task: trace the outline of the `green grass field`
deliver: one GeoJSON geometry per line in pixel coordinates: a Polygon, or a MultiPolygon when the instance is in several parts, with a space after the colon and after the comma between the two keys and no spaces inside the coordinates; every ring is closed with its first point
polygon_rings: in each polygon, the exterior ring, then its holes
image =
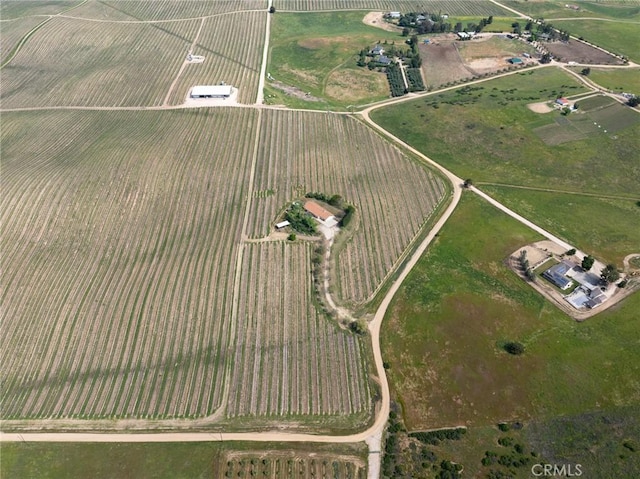
{"type": "MultiPolygon", "coordinates": [[[[264,457],[274,463],[276,458],[287,458],[304,459],[315,456],[332,462],[331,458],[347,464],[350,458],[362,465],[366,460],[366,448],[363,444],[353,445],[349,444],[341,445],[294,443],[267,443],[258,445],[248,442],[237,442],[213,443],[8,443],[2,444],[2,460],[0,464],[0,476],[46,479],[84,479],[89,477],[96,479],[164,479],[224,478],[230,460],[244,459],[247,464],[253,459],[261,464],[264,457]]],[[[275,474],[276,479],[287,476],[275,474]]],[[[295,477],[308,477],[303,475],[295,477]]]]}
{"type": "Polygon", "coordinates": [[[640,23],[613,22],[594,20],[559,20],[552,22],[555,27],[568,31],[573,35],[577,37],[581,37],[590,42],[604,48],[613,53],[623,55],[636,62],[640,61],[640,35],[637,34],[640,27],[640,23]]]}
{"type": "Polygon", "coordinates": [[[343,109],[350,105],[367,103],[389,97],[389,88],[384,74],[357,67],[356,62],[359,51],[364,48],[371,48],[378,42],[385,42],[402,44],[404,39],[398,34],[365,25],[362,21],[367,11],[357,12],[304,13],[280,13],[274,16],[271,28],[271,41],[269,61],[267,71],[277,80],[294,87],[326,101],[320,102],[312,102],[280,95],[282,102],[290,106],[317,109],[343,109]]]}
{"type": "MultiPolygon", "coordinates": [[[[605,69],[591,68],[589,79],[606,89],[618,92],[626,92],[640,94],[640,68],[624,69],[605,69]]],[[[582,70],[580,68],[576,70],[582,70]]]]}
{"type": "Polygon", "coordinates": [[[460,205],[440,234],[439,239],[417,265],[400,289],[386,317],[382,337],[383,358],[390,363],[389,376],[393,392],[403,405],[407,427],[412,430],[456,425],[485,426],[504,420],[542,418],[639,403],[640,399],[637,376],[640,371],[639,361],[637,311],[640,306],[640,294],[633,295],[620,305],[582,323],[575,322],[539,295],[503,264],[506,257],[522,245],[540,239],[537,235],[473,195],[465,194],[460,205]],[[500,346],[510,340],[522,342],[527,350],[522,356],[509,356],[500,346]]]}
{"type": "Polygon", "coordinates": [[[612,262],[622,269],[622,259],[628,254],[640,251],[640,209],[634,200],[605,198],[510,188],[485,185],[478,185],[481,189],[507,206],[527,218],[535,218],[538,225],[553,230],[555,234],[607,263],[612,262]]]}
{"type": "Polygon", "coordinates": [[[553,146],[546,145],[535,133],[536,128],[554,124],[562,116],[556,111],[544,114],[534,113],[526,104],[550,100],[562,95],[575,95],[586,91],[563,72],[554,68],[544,69],[525,71],[513,75],[485,82],[480,85],[462,87],[454,91],[425,97],[374,111],[371,117],[383,127],[460,176],[482,182],[491,182],[575,191],[631,196],[640,182],[640,172],[634,159],[637,152],[640,123],[612,134],[589,134],[586,139],[553,146]]]}
{"type": "Polygon", "coordinates": [[[564,6],[568,3],[560,0],[554,1],[507,0],[501,3],[507,6],[536,18],[552,19],[556,18],[579,17],[595,17],[615,19],[635,19],[640,18],[640,6],[635,2],[616,1],[606,2],[589,2],[581,1],[571,3],[579,6],[580,10],[574,10],[564,6]]]}

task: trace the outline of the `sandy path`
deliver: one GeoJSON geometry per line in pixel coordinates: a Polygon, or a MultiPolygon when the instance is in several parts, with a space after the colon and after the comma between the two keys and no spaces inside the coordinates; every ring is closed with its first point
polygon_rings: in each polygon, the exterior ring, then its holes
{"type": "Polygon", "coordinates": [[[383,30],[396,33],[400,31],[400,28],[385,21],[382,12],[371,12],[366,14],[362,21],[367,25],[374,27],[379,28],[383,30]]]}
{"type": "Polygon", "coordinates": [[[265,32],[265,38],[263,51],[262,62],[260,72],[258,89],[256,101],[256,105],[262,105],[264,101],[264,87],[265,83],[266,67],[268,59],[269,42],[270,34],[271,13],[269,13],[269,9],[271,8],[273,0],[269,0],[268,4],[266,25],[265,32]]]}

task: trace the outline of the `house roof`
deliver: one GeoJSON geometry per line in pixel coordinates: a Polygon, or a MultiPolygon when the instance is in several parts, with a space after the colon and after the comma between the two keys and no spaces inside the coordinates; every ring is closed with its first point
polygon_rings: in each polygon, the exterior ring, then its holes
{"type": "Polygon", "coordinates": [[[571,268],[568,264],[564,263],[560,263],[551,267],[543,272],[543,276],[554,284],[562,289],[568,288],[573,281],[565,275],[571,268]]]}
{"type": "Polygon", "coordinates": [[[376,60],[380,63],[385,64],[389,64],[391,63],[391,59],[389,57],[382,55],[376,60]]]}
{"type": "Polygon", "coordinates": [[[324,221],[333,216],[333,214],[321,206],[317,203],[313,201],[307,201],[303,206],[306,211],[310,213],[317,218],[324,221]]]}
{"type": "Polygon", "coordinates": [[[564,98],[558,98],[557,100],[556,98],[556,103],[563,105],[565,105],[570,103],[568,99],[564,98]]]}
{"type": "Polygon", "coordinates": [[[229,85],[199,85],[193,87],[191,91],[191,97],[202,96],[230,96],[232,92],[232,87],[229,85]]]}
{"type": "Polygon", "coordinates": [[[517,57],[514,57],[509,59],[509,62],[513,64],[518,64],[523,63],[522,59],[521,59],[517,57]]]}

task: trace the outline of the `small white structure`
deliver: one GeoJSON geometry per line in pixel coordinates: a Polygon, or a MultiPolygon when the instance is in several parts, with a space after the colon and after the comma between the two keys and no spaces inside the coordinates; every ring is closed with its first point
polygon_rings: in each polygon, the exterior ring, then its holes
{"type": "Polygon", "coordinates": [[[388,17],[392,19],[398,19],[401,17],[401,13],[398,11],[388,12],[388,17]]]}
{"type": "Polygon", "coordinates": [[[201,85],[193,87],[190,93],[190,98],[196,99],[199,98],[226,98],[230,97],[233,91],[232,86],[223,84],[221,85],[201,85]]]}
{"type": "Polygon", "coordinates": [[[275,225],[276,229],[278,229],[278,230],[290,225],[290,222],[285,220],[285,221],[280,222],[275,225]]]}

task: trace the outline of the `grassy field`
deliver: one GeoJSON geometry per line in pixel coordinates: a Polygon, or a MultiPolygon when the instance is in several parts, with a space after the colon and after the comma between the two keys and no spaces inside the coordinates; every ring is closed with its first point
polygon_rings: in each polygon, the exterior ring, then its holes
{"type": "Polygon", "coordinates": [[[573,5],[577,5],[581,8],[577,11],[566,7],[566,2],[558,0],[554,1],[550,1],[506,0],[504,5],[526,14],[534,18],[542,18],[547,19],[555,24],[554,18],[581,17],[595,17],[615,19],[636,19],[640,18],[640,7],[635,1],[615,0],[602,2],[584,1],[574,2],[573,5]]]}
{"type": "Polygon", "coordinates": [[[635,294],[620,305],[582,323],[573,321],[547,302],[503,264],[505,258],[520,246],[539,239],[537,235],[469,193],[465,194],[460,205],[429,252],[423,257],[399,291],[386,317],[382,339],[383,356],[390,364],[389,374],[393,391],[403,406],[407,427],[413,430],[457,425],[486,426],[505,420],[527,420],[640,403],[640,393],[636,379],[639,371],[638,360],[636,311],[640,305],[640,294],[635,294]],[[507,341],[518,341],[526,346],[523,356],[510,356],[500,348],[507,341]]]}
{"type": "Polygon", "coordinates": [[[535,218],[538,225],[553,230],[555,234],[579,248],[588,252],[606,263],[614,262],[622,269],[622,259],[628,254],[640,251],[640,208],[636,204],[636,200],[624,199],[602,198],[483,185],[478,185],[481,189],[507,206],[527,218],[535,218]]]}
{"type": "MultiPolygon", "coordinates": [[[[304,101],[304,107],[314,109],[338,108],[343,109],[349,105],[365,103],[389,97],[389,88],[384,74],[357,67],[356,62],[360,49],[373,47],[376,43],[386,41],[401,44],[403,40],[400,34],[386,31],[365,25],[362,21],[367,11],[357,12],[305,13],[284,13],[274,16],[272,20],[269,62],[267,70],[276,80],[299,89],[325,101],[322,102],[304,101]]],[[[294,99],[293,107],[300,103],[301,99],[294,99]]],[[[282,96],[285,104],[289,104],[288,97],[282,96]]]]}
{"type": "Polygon", "coordinates": [[[448,93],[430,96],[374,111],[371,117],[379,124],[462,177],[484,182],[491,182],[634,197],[633,193],[640,182],[640,173],[632,159],[637,151],[640,123],[613,134],[590,134],[587,139],[569,142],[555,146],[548,146],[536,134],[535,129],[563,121],[559,111],[543,114],[535,113],[526,106],[530,103],[552,100],[561,95],[574,95],[586,91],[561,71],[551,67],[534,71],[526,71],[475,86],[463,87],[448,93]]]}
{"type": "Polygon", "coordinates": [[[631,60],[636,62],[640,61],[640,37],[637,33],[640,27],[640,23],[612,22],[593,20],[558,20],[553,22],[554,26],[570,32],[574,36],[582,38],[615,54],[623,55],[631,60]]]}
{"type": "Polygon", "coordinates": [[[396,433],[404,447],[401,453],[403,470],[411,470],[411,475],[397,475],[393,477],[409,477],[413,479],[432,478],[432,464],[438,465],[443,460],[449,460],[464,466],[464,477],[487,478],[508,476],[514,479],[530,479],[534,476],[531,469],[535,464],[571,464],[575,478],[579,463],[582,477],[595,478],[614,477],[624,479],[635,479],[640,472],[640,454],[637,442],[640,432],[638,420],[639,406],[635,405],[573,415],[556,417],[522,423],[507,423],[502,431],[497,424],[486,426],[468,428],[465,434],[458,440],[443,440],[435,444],[425,444],[407,437],[405,433],[396,433]],[[492,461],[486,461],[486,452],[494,455],[492,461]],[[408,440],[410,447],[406,447],[408,440]]]}
{"type": "Polygon", "coordinates": [[[6,20],[36,15],[55,15],[80,4],[81,0],[72,1],[66,0],[32,0],[27,2],[18,0],[6,0],[0,6],[0,18],[6,20]]]}
{"type": "Polygon", "coordinates": [[[288,478],[326,477],[321,474],[322,465],[328,472],[337,469],[343,473],[338,477],[347,477],[347,471],[351,472],[354,479],[359,479],[366,470],[366,448],[361,445],[335,445],[295,443],[264,443],[259,450],[254,443],[149,443],[145,444],[105,443],[3,443],[0,470],[2,477],[35,477],[43,479],[84,479],[88,477],[99,479],[171,479],[222,478],[231,468],[234,473],[244,471],[243,477],[250,475],[250,471],[258,466],[269,473],[262,476],[275,479],[288,478]],[[315,476],[311,476],[312,468],[317,469],[315,476]],[[292,474],[287,471],[291,465],[294,470],[292,474]]]}
{"type": "MultiPolygon", "coordinates": [[[[640,68],[624,69],[604,69],[592,68],[588,78],[606,89],[617,92],[623,92],[636,93],[640,94],[640,68]]],[[[577,68],[576,71],[579,71],[583,68],[577,68]]]]}

